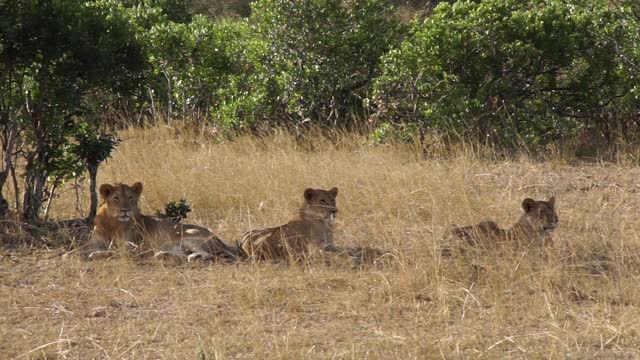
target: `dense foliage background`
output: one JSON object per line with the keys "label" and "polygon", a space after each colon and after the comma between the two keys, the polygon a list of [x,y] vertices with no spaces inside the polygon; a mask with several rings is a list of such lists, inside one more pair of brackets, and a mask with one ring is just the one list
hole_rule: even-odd
{"label": "dense foliage background", "polygon": [[[196,0],[0,0],[0,135],[1,139],[0,190],[10,180],[15,190],[14,206],[26,219],[38,219],[58,186],[87,172],[94,183],[99,163],[108,158],[117,141],[111,132],[120,127],[150,123],[191,123],[212,128],[221,135],[241,131],[259,132],[274,126],[296,129],[310,125],[371,130],[372,141],[381,142],[392,136],[423,142],[428,133],[504,146],[541,146],[561,140],[609,146],[620,142],[633,143],[639,139],[640,5],[631,0],[491,0],[477,1],[379,0],[228,0],[215,2]],[[9,202],[0,195],[2,212]],[[18,164],[25,169],[21,176],[15,175]]]}

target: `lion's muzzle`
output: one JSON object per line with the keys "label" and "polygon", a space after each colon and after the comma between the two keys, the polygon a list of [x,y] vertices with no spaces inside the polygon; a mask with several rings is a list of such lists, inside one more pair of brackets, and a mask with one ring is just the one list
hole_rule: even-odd
{"label": "lion's muzzle", "polygon": [[336,221],[338,209],[334,207],[332,207],[327,210],[329,210],[329,214],[327,218],[332,223]]}
{"label": "lion's muzzle", "polygon": [[132,217],[132,213],[130,209],[120,209],[120,213],[118,217],[117,217],[119,221],[124,222],[128,222],[130,221]]}

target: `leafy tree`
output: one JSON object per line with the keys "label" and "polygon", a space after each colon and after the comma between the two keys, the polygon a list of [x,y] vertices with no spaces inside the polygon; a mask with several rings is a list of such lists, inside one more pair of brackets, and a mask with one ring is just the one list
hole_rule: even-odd
{"label": "leafy tree", "polygon": [[19,49],[10,43],[11,39],[16,36],[19,30],[20,24],[12,20],[20,10],[20,6],[10,6],[9,0],[0,0],[0,134],[2,145],[2,161],[0,165],[0,201],[3,205],[0,209],[0,215],[5,217],[8,203],[4,197],[2,190],[9,176],[14,170],[14,155],[20,139],[20,129],[18,125],[21,107],[23,103],[24,81],[21,75],[24,59],[20,56]]}
{"label": "leafy tree", "polygon": [[225,30],[230,41],[230,56],[233,60],[233,70],[229,75],[225,86],[218,88],[216,92],[217,100],[211,110],[211,115],[224,129],[239,129],[256,126],[271,119],[277,114],[281,114],[281,107],[278,101],[280,92],[277,84],[274,79],[270,77],[269,65],[265,64],[264,59],[268,56],[269,50],[267,42],[261,37],[256,35],[247,21],[242,20],[231,22],[225,22]]}
{"label": "leafy tree", "polygon": [[200,14],[205,15],[210,18],[238,17],[242,17],[246,18],[250,15],[251,11],[250,3],[255,0],[220,0],[216,1],[202,0],[193,0],[192,5],[192,11],[196,14]]}
{"label": "leafy tree", "polygon": [[626,140],[636,140],[640,133],[640,123],[637,110],[640,105],[640,65],[640,3],[632,0],[613,1],[616,18],[625,31],[623,39],[613,38],[615,52],[618,62],[617,72],[620,78],[624,80],[628,93],[621,92],[621,96],[613,101],[608,106],[611,114],[615,114],[615,116],[608,117],[616,128],[608,131],[614,130]]}
{"label": "leafy tree", "polygon": [[255,3],[251,19],[253,37],[258,38],[250,40],[254,52],[246,54],[257,58],[249,58],[251,74],[233,84],[239,87],[230,93],[229,103],[237,104],[239,108],[236,113],[241,123],[254,117],[255,112],[250,105],[255,104],[257,109],[272,111],[265,117],[299,123],[308,120],[344,125],[355,119],[366,117],[366,102],[369,86],[377,73],[380,58],[396,39],[398,24],[392,16],[392,8],[383,0],[310,0],[306,1],[276,0],[261,0]]}
{"label": "leafy tree", "polygon": [[226,84],[228,75],[232,72],[233,63],[229,53],[229,46],[233,43],[231,38],[233,34],[227,31],[227,26],[223,23],[218,24],[210,21],[204,16],[196,15],[191,23],[185,24],[176,23],[169,21],[157,24],[150,29],[145,39],[149,46],[147,50],[148,57],[157,81],[152,87],[159,92],[166,94],[167,116],[170,120],[175,112],[184,116],[188,114],[207,114],[214,101],[214,97],[216,90]]}
{"label": "leafy tree", "polygon": [[[109,3],[87,2],[76,0],[17,0],[1,3],[0,13],[2,58],[3,68],[3,78],[10,78],[3,89],[3,96],[11,99],[3,109],[20,127],[24,143],[23,149],[25,166],[22,212],[27,220],[37,220],[47,190],[48,182],[52,175],[64,171],[64,163],[73,168],[73,161],[67,161],[71,142],[82,120],[87,105],[84,101],[88,95],[102,91],[118,95],[133,91],[139,82],[145,65],[144,57],[124,14],[104,5]],[[20,93],[11,89],[20,88]]]}
{"label": "leafy tree", "polygon": [[192,0],[93,0],[86,3],[93,2],[98,4],[102,7],[107,7],[112,10],[117,9],[122,13],[127,13],[130,22],[144,27],[148,29],[151,25],[160,22],[169,21],[179,23],[189,23],[192,19]]}
{"label": "leafy tree", "polygon": [[192,21],[192,0],[156,0],[158,5],[162,10],[163,14],[165,14],[170,21],[178,23],[188,23]]}

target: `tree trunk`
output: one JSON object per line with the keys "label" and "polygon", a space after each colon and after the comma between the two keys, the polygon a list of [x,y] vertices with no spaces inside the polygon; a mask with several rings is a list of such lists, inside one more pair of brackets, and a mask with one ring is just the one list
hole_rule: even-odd
{"label": "tree trunk", "polygon": [[25,167],[24,185],[23,189],[22,210],[22,216],[25,221],[29,221],[32,217],[32,211],[31,202],[33,187],[33,179],[34,175],[33,164],[33,160],[36,154],[31,154],[27,159]]}
{"label": "tree trunk", "polygon": [[13,153],[16,145],[18,128],[17,122],[12,119],[11,115],[8,115],[8,121],[10,126],[4,137],[5,143],[3,148],[4,160],[2,171],[0,171],[0,216],[5,217],[9,208],[7,200],[3,197],[2,191],[10,173],[13,171]]}
{"label": "tree trunk", "polygon": [[[31,96],[27,94],[25,105],[25,109],[29,115],[31,127],[35,143],[32,151],[28,152],[26,158],[23,197],[23,217],[26,222],[36,222],[39,218],[40,212],[43,202],[43,192],[45,188],[47,173],[45,169],[50,163],[52,154],[46,148],[56,148],[57,144],[53,143],[50,135],[51,129],[47,129],[47,122],[44,120],[52,115],[42,110],[40,104],[31,107]],[[46,81],[40,87],[43,94],[48,93]]]}
{"label": "tree trunk", "polygon": [[[10,170],[9,168],[6,168],[2,171],[0,171],[0,217],[6,217],[8,212],[7,211],[9,207],[8,204],[7,200],[4,198],[2,190],[5,184],[9,174]],[[10,159],[11,155],[11,154],[7,155]]]}
{"label": "tree trunk", "polygon": [[54,198],[55,192],[60,182],[56,179],[53,184],[49,195],[49,199],[48,200],[45,208],[44,213],[43,221],[46,223],[48,219],[49,213],[50,208]]}
{"label": "tree trunk", "polygon": [[167,125],[171,125],[173,106],[172,90],[171,85],[171,79],[168,72],[164,69],[163,68],[163,73],[166,79],[167,83]]}
{"label": "tree trunk", "polygon": [[97,177],[98,163],[91,161],[87,163],[87,168],[89,173],[90,179],[90,195],[91,199],[90,206],[90,212],[88,218],[88,222],[92,223],[97,213],[97,202],[98,204],[97,190],[96,192],[97,186],[96,181]]}
{"label": "tree trunk", "polygon": [[23,194],[23,211],[22,211],[24,220],[28,222],[34,222],[39,219],[39,215],[43,200],[43,193],[46,177],[41,170],[36,169],[37,166],[34,165],[35,153],[28,157],[26,167]]}
{"label": "tree trunk", "polygon": [[23,195],[23,218],[28,222],[34,222],[39,219],[39,214],[43,203],[42,194],[44,187],[44,183],[41,179],[42,177],[37,174],[32,173],[25,176]]}
{"label": "tree trunk", "polygon": [[[3,180],[2,181],[2,185],[1,185],[0,186],[0,218],[4,218],[8,215],[8,211],[9,207],[7,200],[4,197],[2,193],[2,187],[3,186],[5,181]],[[6,175],[0,175],[1,176],[5,178],[6,181]]]}
{"label": "tree trunk", "polygon": [[74,179],[74,190],[76,198],[76,211],[81,217],[85,217],[85,212],[82,206],[82,201],[80,195],[79,188],[78,179],[76,176]]}
{"label": "tree trunk", "polygon": [[[14,191],[14,208],[16,211],[16,213],[19,213],[20,207],[20,195],[19,186],[16,174],[15,167],[12,166],[11,171],[11,175]],[[16,161],[17,163],[17,159],[16,157]]]}

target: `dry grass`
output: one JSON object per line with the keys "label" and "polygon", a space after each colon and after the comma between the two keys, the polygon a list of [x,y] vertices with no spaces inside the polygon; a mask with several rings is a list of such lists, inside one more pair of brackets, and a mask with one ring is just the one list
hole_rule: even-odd
{"label": "dry grass", "polygon": [[[638,358],[640,345],[639,278],[640,273],[639,168],[613,165],[567,165],[559,161],[535,162],[525,159],[507,162],[480,161],[460,151],[460,155],[421,161],[414,149],[402,145],[372,147],[356,136],[344,136],[334,143],[322,138],[300,147],[291,137],[278,134],[260,141],[243,137],[236,142],[215,144],[199,134],[189,141],[187,135],[161,129],[123,132],[124,141],[100,174],[100,182],[144,182],[143,209],[151,213],[170,200],[186,198],[194,209],[188,220],[212,227],[224,240],[233,241],[249,228],[282,223],[299,206],[304,188],[339,186],[339,220],[336,232],[337,243],[369,245],[394,251],[399,258],[386,266],[355,270],[345,267],[313,263],[306,267],[281,264],[195,265],[171,266],[152,261],[140,262],[125,258],[92,262],[60,258],[60,251],[26,250],[3,254],[0,263],[0,358],[125,358],[129,359],[318,358],[422,359],[427,358]],[[523,197],[545,198],[556,193],[561,221],[555,248],[542,252],[532,250],[500,255],[478,254],[473,258],[442,259],[437,252],[449,223],[467,224],[491,217],[504,227],[517,220]],[[56,218],[76,217],[73,191],[66,191],[52,210]]]}

